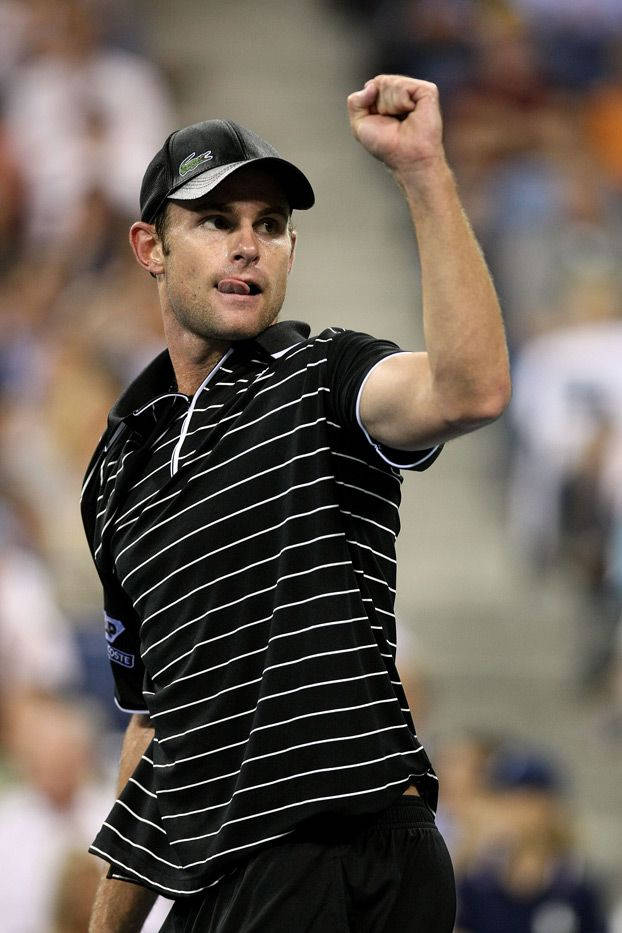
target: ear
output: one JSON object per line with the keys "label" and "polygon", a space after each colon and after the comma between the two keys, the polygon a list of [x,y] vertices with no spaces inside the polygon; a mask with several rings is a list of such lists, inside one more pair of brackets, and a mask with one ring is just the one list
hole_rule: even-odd
{"label": "ear", "polygon": [[129,233],[129,240],[136,259],[140,266],[154,276],[164,273],[164,254],[161,242],[155,230],[155,226],[138,220],[131,227]]}
{"label": "ear", "polygon": [[291,272],[294,263],[295,255],[295,251],[297,239],[297,233],[295,230],[291,230],[290,235],[291,245],[290,250],[290,254],[288,262],[288,273]]}

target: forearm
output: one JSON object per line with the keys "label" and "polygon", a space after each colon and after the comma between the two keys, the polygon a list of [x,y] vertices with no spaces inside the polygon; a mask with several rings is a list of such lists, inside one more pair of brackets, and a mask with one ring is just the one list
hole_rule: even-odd
{"label": "forearm", "polygon": [[[134,884],[103,877],[98,885],[89,927],[89,933],[136,933],[141,930],[144,922],[156,898],[155,894],[147,889]],[[125,735],[121,754],[117,792],[120,793],[132,774],[153,737],[154,732],[147,717],[134,715],[130,721]]]}
{"label": "forearm", "polygon": [[405,195],[417,236],[421,276],[424,333],[432,383],[431,390],[451,422],[494,419],[503,409],[509,398],[510,386],[507,347],[499,302],[481,251],[462,208],[453,176],[443,157],[409,172],[406,168],[394,174]]}

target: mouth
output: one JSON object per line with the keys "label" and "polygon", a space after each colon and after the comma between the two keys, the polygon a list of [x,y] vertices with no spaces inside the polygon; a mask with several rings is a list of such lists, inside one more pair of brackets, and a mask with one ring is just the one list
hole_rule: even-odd
{"label": "mouth", "polygon": [[238,298],[253,297],[262,293],[262,289],[260,285],[253,280],[234,277],[225,277],[218,282],[216,287],[220,294],[238,297]]}

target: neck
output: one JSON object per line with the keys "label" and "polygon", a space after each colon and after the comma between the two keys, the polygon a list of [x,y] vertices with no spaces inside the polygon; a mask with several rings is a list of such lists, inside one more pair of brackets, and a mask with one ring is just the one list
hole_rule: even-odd
{"label": "neck", "polygon": [[191,357],[179,352],[179,348],[169,345],[169,353],[176,378],[178,390],[187,395],[193,395],[205,379],[222,358],[228,349],[228,345],[222,343],[218,346],[205,347],[202,353]]}
{"label": "neck", "polygon": [[229,348],[230,343],[216,339],[202,337],[180,327],[172,316],[163,316],[165,340],[168,348],[176,379],[178,390],[186,395],[193,395],[205,379],[222,358]]}

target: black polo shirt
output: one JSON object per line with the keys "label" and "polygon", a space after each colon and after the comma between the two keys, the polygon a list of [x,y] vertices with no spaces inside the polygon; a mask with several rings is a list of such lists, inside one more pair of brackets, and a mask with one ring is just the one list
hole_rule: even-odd
{"label": "black polo shirt", "polygon": [[360,424],[357,407],[361,386],[374,365],[400,349],[394,344],[333,327],[309,340],[309,326],[285,321],[269,328],[255,340],[235,343],[191,399],[177,391],[170,359],[166,350],[140,375],[111,412],[109,427],[88,470],[83,496],[84,526],[104,588],[107,649],[122,710],[149,713],[156,735],[94,842],[91,850],[111,862],[113,876],[132,879],[172,897],[195,893],[214,883],[240,861],[318,814],[358,814],[386,808],[413,781],[434,809],[438,784],[415,730],[395,665],[395,539],[399,530],[400,468],[423,469],[435,459],[438,448],[408,454],[375,446]]}

